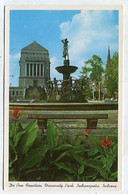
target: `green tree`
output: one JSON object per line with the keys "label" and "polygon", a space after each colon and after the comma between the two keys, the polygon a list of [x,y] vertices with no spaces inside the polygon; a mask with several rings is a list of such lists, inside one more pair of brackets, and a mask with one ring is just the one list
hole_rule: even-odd
{"label": "green tree", "polygon": [[91,97],[91,89],[89,85],[89,79],[85,76],[82,75],[81,77],[80,75],[79,82],[82,87],[80,88],[81,92],[85,97],[87,99]]}
{"label": "green tree", "polygon": [[100,86],[101,84],[103,72],[104,71],[102,65],[103,65],[103,61],[102,60],[99,56],[95,55],[93,55],[92,58],[86,61],[85,62],[84,66],[82,68],[82,72],[81,70],[82,75],[86,77],[90,77],[93,82],[94,80],[96,87],[97,87],[99,92],[98,91],[99,95],[99,101],[100,99],[100,90],[101,86]]}
{"label": "green tree", "polygon": [[113,55],[113,56],[109,64],[108,66],[108,64],[106,65],[105,74],[105,81],[104,83],[107,90],[107,96],[110,97],[114,98],[116,93],[117,95],[118,93],[118,52],[115,52]]}

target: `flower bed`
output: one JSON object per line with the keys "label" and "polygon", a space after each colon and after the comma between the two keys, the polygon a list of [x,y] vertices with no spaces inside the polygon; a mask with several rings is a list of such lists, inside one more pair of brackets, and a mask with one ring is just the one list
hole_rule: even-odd
{"label": "flower bed", "polygon": [[117,143],[117,134],[115,134],[115,139],[111,141],[110,137],[104,137],[102,140],[95,136],[91,135],[91,131],[89,128],[82,133],[75,135],[72,134],[71,136],[67,135],[61,128],[57,127],[54,123],[50,122],[48,125],[46,137],[41,135],[38,128],[37,121],[34,121],[26,125],[22,125],[20,121],[21,117],[19,109],[15,109],[12,114],[13,122],[10,122],[9,135],[9,180],[12,181],[77,181],[117,181],[117,152],[118,148]]}

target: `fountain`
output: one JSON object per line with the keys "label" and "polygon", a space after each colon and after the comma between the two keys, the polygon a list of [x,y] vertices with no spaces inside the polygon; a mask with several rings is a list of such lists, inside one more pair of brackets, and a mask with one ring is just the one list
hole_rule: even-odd
{"label": "fountain", "polygon": [[[63,74],[63,80],[56,80],[56,78],[55,77],[53,81],[48,81],[47,86],[48,101],[53,102],[86,102],[84,92],[85,83],[82,82],[85,80],[78,79],[80,80],[74,79],[72,79],[71,74],[75,72],[78,68],[77,66],[70,66],[70,63],[68,51],[68,42],[67,38],[62,40],[63,46],[63,56],[64,58],[63,62],[63,66],[58,66],[55,68],[59,73]],[[57,83],[60,82],[61,84]],[[48,92],[51,91],[50,93]],[[51,82],[51,86],[50,84]]]}
{"label": "fountain", "polygon": [[68,81],[65,80],[70,80],[70,74],[74,73],[78,68],[79,67],[74,66],[70,66],[70,63],[68,51],[68,44],[69,40],[68,42],[67,38],[63,40],[62,39],[63,47],[63,52],[64,62],[63,60],[64,65],[62,66],[60,66],[56,67],[56,69],[59,73],[63,74],[63,87],[67,87]]}

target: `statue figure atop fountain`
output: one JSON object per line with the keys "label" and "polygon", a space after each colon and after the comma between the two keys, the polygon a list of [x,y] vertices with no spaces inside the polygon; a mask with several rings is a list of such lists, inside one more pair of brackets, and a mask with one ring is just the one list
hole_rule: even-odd
{"label": "statue figure atop fountain", "polygon": [[74,66],[70,66],[70,63],[68,51],[68,43],[69,41],[67,39],[66,37],[65,39],[61,40],[63,44],[63,58],[64,56],[63,64],[65,65],[56,67],[56,69],[59,73],[63,74],[63,85],[65,85],[64,88],[66,85],[66,88],[68,84],[70,79],[70,74],[74,73],[78,68],[79,67]]}
{"label": "statue figure atop fountain", "polygon": [[67,64],[68,63],[69,65],[69,60],[68,47],[68,42],[70,42],[66,39],[68,38],[62,40],[63,46],[63,57],[66,59],[64,61],[66,62],[63,64]]}

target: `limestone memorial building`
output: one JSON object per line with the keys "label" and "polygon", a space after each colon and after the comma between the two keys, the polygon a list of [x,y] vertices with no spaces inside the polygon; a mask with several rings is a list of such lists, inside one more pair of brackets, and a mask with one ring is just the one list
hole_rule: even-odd
{"label": "limestone memorial building", "polygon": [[47,81],[50,80],[50,65],[49,54],[48,50],[43,47],[35,41],[29,45],[21,49],[21,56],[19,62],[19,86],[17,87],[10,86],[10,101],[22,100],[26,98],[26,94],[25,93],[27,88],[41,87],[41,88],[45,87]]}

